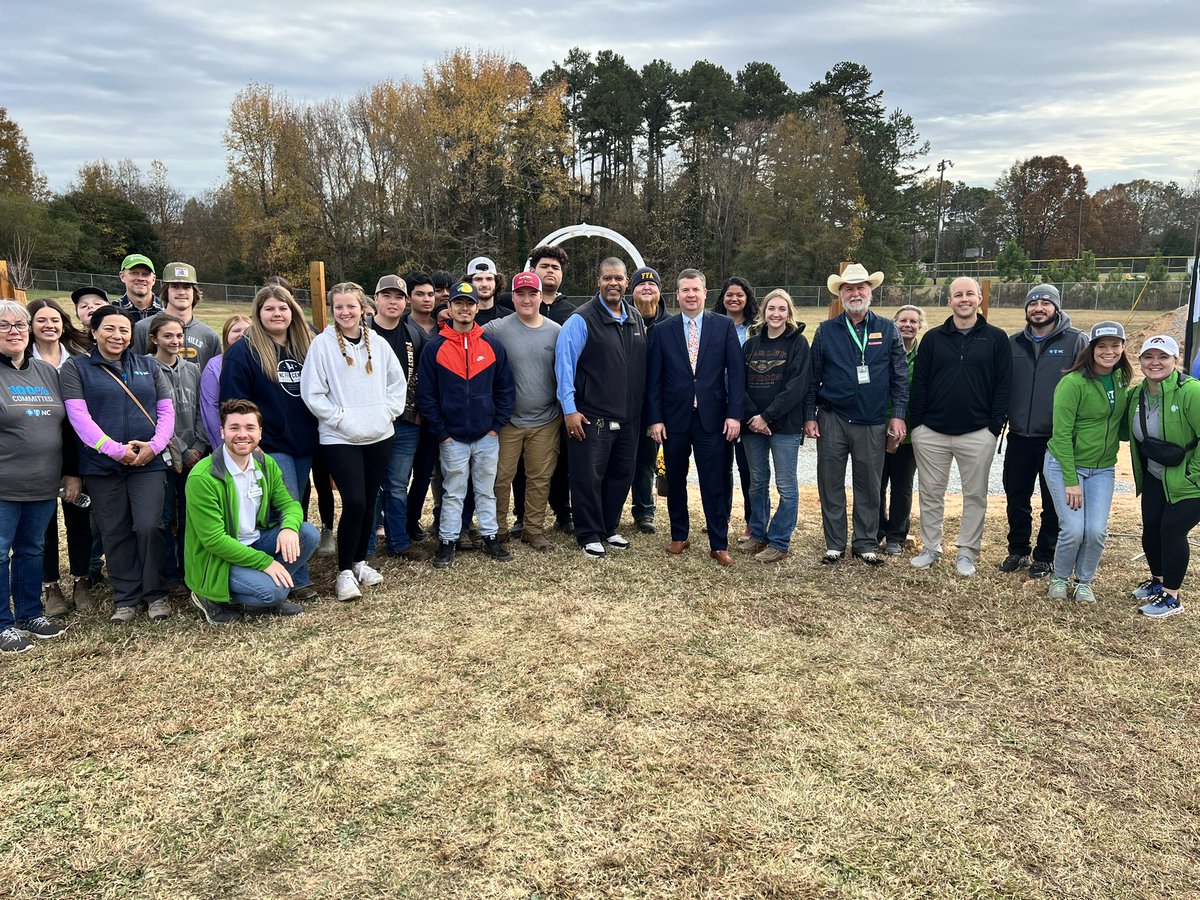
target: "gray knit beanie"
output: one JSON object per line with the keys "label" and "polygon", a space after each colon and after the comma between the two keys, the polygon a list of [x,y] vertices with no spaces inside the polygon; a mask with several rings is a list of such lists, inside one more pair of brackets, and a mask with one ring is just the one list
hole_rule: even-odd
{"label": "gray knit beanie", "polygon": [[1037,300],[1045,300],[1051,303],[1055,308],[1058,313],[1062,311],[1060,292],[1054,284],[1039,284],[1031,288],[1026,297],[1025,303],[1025,307]]}

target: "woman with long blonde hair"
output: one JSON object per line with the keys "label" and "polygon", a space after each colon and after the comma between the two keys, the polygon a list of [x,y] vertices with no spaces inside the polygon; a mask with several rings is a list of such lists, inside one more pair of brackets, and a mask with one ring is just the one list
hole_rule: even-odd
{"label": "woman with long blonde hair", "polygon": [[[790,294],[780,288],[768,293],[744,347],[746,375],[743,440],[749,465],[750,540],[740,547],[765,565],[783,560],[790,554],[790,541],[798,518],[798,451],[803,438],[805,397],[811,376],[810,347]],[[770,505],[770,483],[772,466],[780,502],[772,516]]]}
{"label": "woman with long blonde hair", "polygon": [[[251,400],[262,412],[262,436],[260,447],[279,465],[287,490],[301,503],[317,445],[317,422],[301,397],[300,384],[301,372],[310,348],[312,334],[299,305],[287,288],[269,283],[257,292],[252,305],[250,326],[240,340],[230,346],[224,354],[220,380],[220,403],[234,399]],[[294,591],[291,599],[300,602],[313,599],[318,593],[310,585]],[[309,585],[306,566],[296,577],[296,584]]]}
{"label": "woman with long blonde hair", "polygon": [[404,412],[407,386],[404,371],[390,344],[377,338],[373,343],[366,322],[368,303],[362,288],[351,281],[336,284],[330,292],[333,322],[313,340],[301,377],[301,397],[318,420],[321,450],[341,496],[342,509],[337,528],[338,574],[335,587],[337,599],[347,601],[361,598],[360,585],[379,585],[384,577],[366,563],[366,551],[373,531],[375,503],[390,458],[394,432],[394,420]]}

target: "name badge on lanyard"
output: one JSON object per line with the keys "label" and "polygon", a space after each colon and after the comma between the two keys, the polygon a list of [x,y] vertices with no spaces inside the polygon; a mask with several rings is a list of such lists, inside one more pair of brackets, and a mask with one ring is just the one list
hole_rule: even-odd
{"label": "name badge on lanyard", "polygon": [[854,327],[847,317],[845,321],[852,340],[860,351],[860,360],[861,364],[857,367],[857,384],[864,385],[870,384],[870,372],[865,360],[865,356],[866,342],[860,340]]}

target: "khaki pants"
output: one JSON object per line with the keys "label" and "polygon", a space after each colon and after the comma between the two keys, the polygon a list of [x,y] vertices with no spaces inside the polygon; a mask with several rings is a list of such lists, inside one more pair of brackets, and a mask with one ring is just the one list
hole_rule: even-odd
{"label": "khaki pants", "polygon": [[986,511],[989,475],[998,440],[987,428],[961,435],[949,435],[936,432],[922,424],[911,433],[919,480],[920,534],[925,549],[942,552],[944,504],[952,460],[957,464],[962,485],[963,509],[957,549],[976,562],[980,551]]}
{"label": "khaki pants", "polygon": [[507,533],[512,481],[516,473],[519,460],[524,456],[526,477],[525,512],[524,522],[526,535],[543,534],[551,478],[557,464],[563,420],[560,416],[541,427],[525,429],[509,424],[502,429],[499,436],[500,442],[499,461],[495,483],[497,514],[501,533]]}

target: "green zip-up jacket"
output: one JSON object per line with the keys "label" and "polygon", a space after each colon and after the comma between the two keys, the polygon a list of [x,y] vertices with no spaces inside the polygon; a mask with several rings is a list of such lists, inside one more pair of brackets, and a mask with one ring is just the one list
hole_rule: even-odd
{"label": "green zip-up jacket", "polygon": [[[265,571],[274,560],[273,556],[240,543],[237,538],[238,506],[238,491],[225,463],[224,447],[218,447],[212,455],[203,459],[191,470],[186,485],[187,514],[185,528],[185,579],[188,587],[198,595],[215,602],[230,602],[229,571],[233,565]],[[266,530],[278,522],[284,528],[299,532],[303,516],[301,505],[291,497],[285,486],[278,465],[259,449],[252,454],[252,462],[263,490],[257,521],[259,530]]]}
{"label": "green zip-up jacket", "polygon": [[1125,430],[1129,391],[1120,372],[1113,371],[1115,400],[1111,406],[1103,385],[1099,379],[1088,379],[1080,372],[1073,372],[1064,376],[1056,387],[1053,404],[1053,432],[1046,449],[1060,463],[1065,487],[1079,485],[1077,468],[1106,468],[1115,466],[1120,440],[1127,437]]}
{"label": "green zip-up jacket", "polygon": [[[1160,383],[1161,398],[1158,409],[1162,439],[1186,447],[1200,432],[1200,381],[1178,373]],[[1163,469],[1164,491],[1169,503],[1200,497],[1200,453],[1193,447],[1180,465]],[[1131,439],[1130,443],[1136,489],[1139,495],[1142,491],[1145,472],[1137,442]],[[1144,382],[1139,388],[1131,391],[1128,412],[1128,433],[1133,434],[1133,423],[1146,388]]]}

